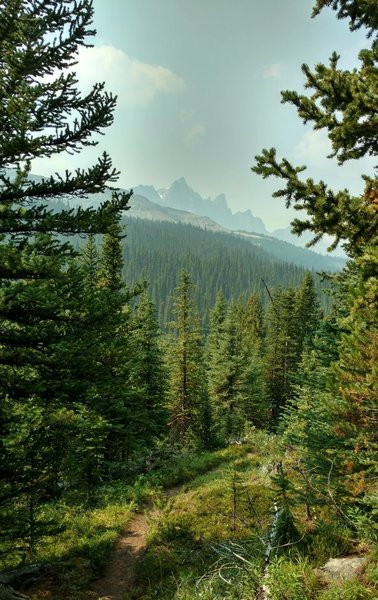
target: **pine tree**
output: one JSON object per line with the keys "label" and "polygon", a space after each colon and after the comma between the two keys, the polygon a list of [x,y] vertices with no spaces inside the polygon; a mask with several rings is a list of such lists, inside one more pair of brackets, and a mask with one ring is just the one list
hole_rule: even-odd
{"label": "pine tree", "polygon": [[141,449],[152,449],[155,441],[167,432],[167,409],[166,405],[167,385],[167,374],[164,364],[161,348],[159,327],[155,315],[155,307],[145,291],[141,294],[131,318],[130,345],[131,356],[130,371],[127,382],[129,386],[138,391],[138,395],[132,416],[136,433]]}
{"label": "pine tree", "polygon": [[167,366],[170,373],[168,395],[170,417],[169,424],[172,437],[174,441],[184,445],[193,442],[197,445],[211,446],[211,413],[208,403],[208,396],[206,375],[203,357],[203,345],[199,318],[194,308],[192,297],[192,286],[190,275],[182,270],[174,302],[174,310],[175,320],[169,323],[172,333],[168,341],[167,355]]}
{"label": "pine tree", "polygon": [[[308,216],[306,220],[294,219],[293,231],[299,234],[307,229],[314,234],[314,243],[326,233],[334,237],[333,248],[343,239],[343,246],[353,260],[344,274],[343,304],[347,309],[347,314],[338,319],[338,325],[343,331],[339,347],[339,356],[331,370],[330,378],[320,396],[315,397],[315,389],[307,389],[307,409],[303,409],[306,430],[304,445],[310,473],[314,473],[325,482],[328,490],[328,504],[345,520],[354,508],[354,517],[361,510],[370,510],[374,504],[374,483],[376,475],[374,461],[377,449],[376,426],[376,402],[378,391],[376,368],[377,363],[378,299],[377,267],[378,263],[378,218],[377,199],[378,181],[376,176],[363,175],[364,187],[360,196],[353,196],[346,190],[334,192],[322,181],[315,183],[312,179],[302,180],[299,176],[305,167],[295,167],[285,159],[277,161],[275,149],[262,151],[253,170],[264,177],[275,176],[286,181],[286,187],[276,192],[275,196],[285,198],[287,206],[305,210]],[[293,91],[283,92],[283,101],[293,104],[304,122],[312,122],[315,129],[326,129],[332,145],[333,154],[341,165],[349,160],[377,154],[377,45],[378,3],[340,0],[318,0],[313,11],[316,16],[324,6],[331,6],[337,13],[339,18],[348,18],[351,30],[366,26],[371,45],[359,53],[360,68],[351,71],[339,69],[337,53],[331,55],[329,67],[319,63],[312,72],[306,64],[302,68],[306,78],[305,87],[313,92],[309,97]]]}
{"label": "pine tree", "polygon": [[[91,168],[45,178],[37,182],[27,178],[34,158],[48,158],[66,151],[74,153],[96,143],[91,138],[112,123],[116,99],[99,83],[84,97],[79,93],[73,68],[78,50],[94,32],[90,28],[93,12],[90,0],[58,2],[31,0],[4,0],[0,7],[0,265],[0,394],[7,401],[2,403],[0,419],[3,437],[0,454],[5,467],[2,472],[4,492],[0,499],[0,510],[5,516],[12,506],[17,525],[12,533],[8,530],[8,538],[27,539],[31,549],[44,528],[37,516],[44,514],[40,507],[56,487],[56,450],[61,429],[59,424],[70,420],[66,383],[61,380],[64,370],[59,366],[62,356],[71,344],[73,310],[70,300],[62,295],[62,288],[67,290],[67,261],[73,254],[71,243],[63,241],[62,235],[106,232],[120,211],[126,208],[129,195],[116,194],[98,210],[71,209],[49,210],[50,199],[73,197],[82,198],[91,193],[103,192],[108,182],[115,182],[117,174],[105,152]],[[90,427],[82,408],[80,421],[88,434]]]}

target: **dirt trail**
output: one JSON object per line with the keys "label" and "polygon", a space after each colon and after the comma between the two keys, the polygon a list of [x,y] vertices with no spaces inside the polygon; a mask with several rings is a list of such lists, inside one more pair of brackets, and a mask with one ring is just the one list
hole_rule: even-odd
{"label": "dirt trail", "polygon": [[[158,515],[158,511],[146,508],[145,511],[134,516],[116,542],[108,565],[102,577],[92,583],[91,589],[96,600],[129,600],[130,594],[133,581],[133,568],[138,558],[147,545],[146,539],[149,528],[148,521]],[[176,486],[166,490],[163,495],[163,498],[167,499],[176,495],[180,492],[182,486]]]}

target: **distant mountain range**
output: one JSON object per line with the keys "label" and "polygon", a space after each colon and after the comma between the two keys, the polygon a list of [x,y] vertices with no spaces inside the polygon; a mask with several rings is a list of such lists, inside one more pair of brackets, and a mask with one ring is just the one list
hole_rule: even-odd
{"label": "distant mountain range", "polygon": [[165,207],[151,201],[146,197],[138,193],[134,193],[130,204],[130,208],[126,215],[130,217],[164,222],[179,223],[191,225],[212,231],[226,231],[223,227],[214,221],[210,217],[195,214],[188,211],[175,209],[176,208]]}
{"label": "distant mountain range", "polygon": [[207,216],[226,229],[235,231],[240,230],[265,234],[269,234],[268,233],[263,222],[260,218],[254,216],[249,209],[243,212],[232,213],[228,205],[226,197],[223,193],[212,200],[209,198],[204,198],[187,184],[186,179],[182,177],[173,182],[168,190],[159,190],[159,192],[152,186],[139,185],[134,188],[134,193],[145,197],[152,202],[162,206],[190,212],[196,215]]}
{"label": "distant mountain range", "polygon": [[[130,207],[125,216],[129,218],[160,222],[189,225],[213,232],[220,232],[240,237],[261,248],[277,260],[320,271],[339,271],[345,264],[345,258],[328,254],[324,255],[299,245],[298,239],[304,244],[310,239],[309,235],[298,238],[290,233],[290,227],[269,233],[261,219],[253,215],[250,210],[242,212],[232,213],[227,203],[226,196],[222,194],[213,200],[209,198],[203,198],[188,185],[183,177],[173,182],[169,189],[158,190],[150,185],[139,185],[134,188],[130,203]],[[85,199],[65,198],[56,201],[57,209],[61,210],[64,205],[75,206],[79,205],[97,207],[112,194],[110,189],[104,193],[92,195]],[[42,177],[35,175],[29,175],[35,181],[40,181]]]}
{"label": "distant mountain range", "polygon": [[[256,233],[270,236],[306,249],[306,244],[312,239],[312,235],[307,231],[299,237],[292,233],[290,226],[269,232],[261,218],[254,216],[250,209],[233,213],[230,209],[225,195],[221,194],[214,199],[204,198],[190,187],[183,176],[177,180],[167,189],[156,189],[150,185],[139,185],[134,188],[134,193],[138,196],[143,196],[153,203],[163,207],[186,211],[198,216],[207,216],[217,224],[222,226],[225,230]],[[318,253],[329,255],[327,249],[330,245],[332,240],[326,238],[318,242],[313,249]],[[337,255],[345,258],[342,250],[338,250]],[[132,203],[137,200],[133,197]]]}
{"label": "distant mountain range", "polygon": [[[343,268],[345,262],[344,258],[322,255],[308,249],[299,247],[274,237],[255,232],[241,231],[232,231],[223,227],[208,217],[195,214],[187,211],[161,206],[152,202],[145,197],[135,193],[132,197],[130,207],[125,216],[126,220],[131,219],[189,225],[213,232],[223,233],[231,237],[245,240],[267,252],[277,261],[293,264],[312,270],[323,271],[337,271]],[[137,191],[142,191],[139,185]]]}
{"label": "distant mountain range", "polygon": [[[307,267],[334,271],[342,268],[345,263],[345,257],[327,254],[327,248],[330,244],[329,240],[322,240],[316,247],[316,251],[308,249],[305,244],[312,239],[311,234],[306,232],[300,237],[292,234],[290,226],[269,233],[261,219],[254,216],[250,210],[242,212],[232,213],[227,203],[226,195],[222,194],[213,200],[209,198],[203,198],[188,185],[185,179],[181,177],[172,183],[169,189],[157,190],[151,185],[138,185],[133,189],[134,193],[130,202],[130,216],[144,219],[165,221],[188,224],[214,231],[234,232],[271,252],[274,248],[276,257]],[[289,247],[295,245],[296,250]],[[276,240],[281,240],[281,244]]]}

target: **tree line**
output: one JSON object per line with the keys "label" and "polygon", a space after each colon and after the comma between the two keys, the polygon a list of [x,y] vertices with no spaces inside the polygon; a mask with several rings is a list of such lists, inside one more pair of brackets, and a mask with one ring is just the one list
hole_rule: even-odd
{"label": "tree line", "polygon": [[292,262],[292,256],[286,257],[281,251],[281,257],[274,256],[264,247],[257,246],[239,237],[224,233],[207,231],[190,225],[149,221],[129,218],[126,214],[122,221],[126,226],[123,275],[125,281],[136,283],[142,279],[149,281],[149,293],[156,307],[160,326],[164,327],[166,322],[173,318],[173,293],[181,271],[188,271],[192,276],[194,300],[200,312],[204,325],[208,326],[210,313],[218,291],[222,291],[227,300],[236,300],[239,296],[257,293],[264,307],[269,301],[263,281],[273,288],[300,285],[307,270],[312,273],[316,290],[323,309],[329,313],[332,301],[326,290],[329,285],[311,266],[307,269]]}

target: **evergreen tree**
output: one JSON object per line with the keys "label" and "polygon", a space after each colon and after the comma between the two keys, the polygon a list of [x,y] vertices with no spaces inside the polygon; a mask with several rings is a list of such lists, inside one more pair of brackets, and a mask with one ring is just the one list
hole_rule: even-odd
{"label": "evergreen tree", "polygon": [[320,312],[312,278],[310,274],[306,274],[302,284],[295,289],[277,290],[271,298],[271,303],[267,311],[266,326],[265,375],[266,389],[271,407],[272,425],[276,427],[279,419],[285,410],[286,405],[293,399],[293,387],[298,381],[300,377],[299,365],[302,358],[302,354],[305,349],[310,349],[317,328],[319,324]]}
{"label": "evergreen tree", "polygon": [[268,404],[264,382],[263,363],[263,334],[264,330],[262,305],[257,293],[248,298],[246,303],[242,302],[240,306],[238,322],[240,345],[241,361],[242,365],[240,389],[240,405],[244,420],[258,427],[263,427],[267,425],[268,417]]}
{"label": "evergreen tree", "polygon": [[271,303],[267,309],[266,334],[265,372],[266,389],[271,411],[272,426],[276,427],[283,410],[291,395],[291,377],[298,360],[296,352],[296,323],[294,310],[295,296],[295,291],[291,288],[285,290],[278,289],[273,295]]}
{"label": "evergreen tree", "polygon": [[155,440],[165,434],[167,429],[167,409],[166,405],[167,383],[167,372],[165,367],[161,350],[159,327],[155,315],[155,308],[146,291],[142,292],[131,318],[130,345],[131,358],[130,369],[127,385],[138,391],[138,397],[132,417],[134,422],[138,439],[142,448],[151,449]]}
{"label": "evergreen tree", "polygon": [[235,304],[230,303],[226,315],[222,334],[220,338],[219,349],[219,356],[215,371],[216,377],[216,381],[214,403],[216,407],[217,423],[221,428],[221,438],[228,439],[233,436],[239,436],[243,430],[244,422],[240,404],[241,382],[242,371],[244,366],[240,343],[240,332],[237,321],[237,308]]}
{"label": "evergreen tree", "polygon": [[192,286],[189,274],[183,271],[180,276],[180,280],[174,303],[175,320],[169,324],[172,331],[168,344],[167,354],[168,368],[170,373],[168,394],[169,408],[170,413],[169,422],[172,437],[175,441],[185,445],[191,441],[207,446],[211,445],[211,412],[209,408],[206,374],[203,357],[203,345],[199,318],[194,309],[192,297]]}
{"label": "evergreen tree", "polygon": [[222,293],[218,291],[215,303],[213,307],[210,311],[210,318],[209,331],[207,336],[205,350],[207,375],[209,395],[215,418],[215,426],[219,431],[220,423],[219,415],[220,405],[220,401],[218,393],[220,371],[222,371],[222,362],[221,351],[225,329],[225,322],[227,311],[227,303]]}
{"label": "evergreen tree", "polygon": [[319,304],[315,290],[313,278],[310,273],[306,273],[302,284],[297,288],[295,298],[294,308],[296,325],[296,334],[297,342],[296,353],[299,361],[301,357],[303,350],[311,347],[313,340],[321,318],[321,313]]}
{"label": "evergreen tree", "polygon": [[[328,502],[343,519],[351,510],[372,508],[373,503],[377,445],[376,430],[376,402],[378,390],[376,373],[378,325],[378,285],[377,281],[378,243],[377,176],[363,175],[365,184],[360,196],[353,196],[346,190],[334,192],[322,181],[315,183],[312,179],[302,180],[299,176],[305,167],[294,167],[285,159],[277,161],[275,149],[264,150],[253,170],[264,177],[275,176],[286,181],[286,187],[276,192],[274,196],[286,198],[286,205],[307,211],[308,219],[294,219],[293,231],[299,233],[309,229],[314,235],[314,243],[326,233],[334,237],[333,248],[343,239],[343,245],[353,261],[345,272],[343,303],[347,308],[347,314],[337,322],[343,331],[339,346],[339,356],[331,370],[330,378],[321,394],[316,397],[314,388],[303,388],[308,408],[303,410],[305,425],[304,444],[309,475],[313,472],[327,484]],[[337,53],[331,56],[329,67],[319,63],[312,72],[306,64],[302,66],[306,79],[305,87],[313,91],[309,97],[293,91],[283,92],[283,101],[293,103],[304,122],[312,121],[315,129],[326,129],[332,145],[333,154],[341,165],[348,160],[377,154],[377,39],[378,5],[374,2],[365,2],[337,0],[317,0],[314,10],[314,16],[325,6],[331,6],[341,18],[348,18],[351,30],[366,26],[372,44],[359,53],[360,68],[352,71],[339,69]]]}
{"label": "evergreen tree", "polygon": [[[116,194],[98,210],[51,210],[49,204],[51,199],[72,196],[79,198],[104,191],[108,182],[115,181],[117,174],[105,152],[95,165],[87,169],[44,178],[39,183],[27,178],[34,158],[48,158],[66,151],[73,153],[96,143],[91,138],[112,123],[116,98],[104,91],[104,84],[98,84],[84,97],[78,92],[76,75],[70,69],[75,63],[77,51],[94,32],[90,29],[93,13],[92,3],[88,0],[58,2],[31,0],[4,0],[0,7],[0,201],[1,222],[0,231],[0,393],[3,399],[0,418],[2,433],[0,457],[6,466],[2,472],[3,493],[0,499],[0,511],[5,517],[12,508],[16,525],[12,534],[7,528],[9,539],[27,539],[31,549],[43,528],[38,516],[43,514],[41,507],[51,494],[51,485],[59,469],[56,454],[62,423],[69,421],[71,407],[67,408],[67,388],[60,379],[63,373],[59,360],[71,345],[73,311],[69,298],[62,296],[62,288],[68,290],[66,260],[74,254],[70,242],[64,243],[61,235],[105,232],[120,212],[126,208],[129,195]],[[89,430],[93,427],[80,409],[84,437],[102,436]]]}
{"label": "evergreen tree", "polygon": [[222,294],[218,294],[217,300],[210,314],[210,328],[206,345],[206,357],[210,398],[214,413],[215,426],[218,430],[218,436],[223,442],[232,435],[240,436],[246,423],[261,426],[265,424],[267,415],[262,373],[262,309],[260,301],[256,295],[250,297],[246,303],[242,297],[235,303],[226,304]]}

